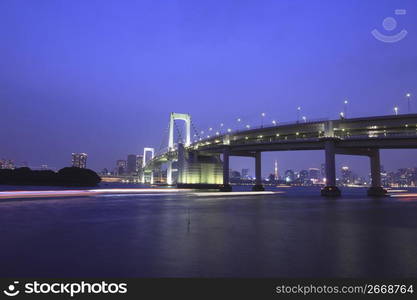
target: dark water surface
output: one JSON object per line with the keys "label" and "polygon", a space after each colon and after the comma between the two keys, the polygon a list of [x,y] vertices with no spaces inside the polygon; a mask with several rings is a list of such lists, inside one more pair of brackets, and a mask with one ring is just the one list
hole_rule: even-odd
{"label": "dark water surface", "polygon": [[318,188],[283,188],[284,194],[247,196],[197,196],[188,194],[168,195],[104,195],[82,198],[36,199],[0,201],[0,276],[35,276],[66,277],[70,276],[129,277],[356,277],[417,277],[417,196],[398,198],[373,199],[366,197],[364,189],[344,189],[344,196],[337,199],[320,198]]}

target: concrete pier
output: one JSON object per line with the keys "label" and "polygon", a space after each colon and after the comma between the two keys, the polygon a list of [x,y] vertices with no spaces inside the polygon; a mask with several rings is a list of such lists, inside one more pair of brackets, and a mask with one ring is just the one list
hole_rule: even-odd
{"label": "concrete pier", "polygon": [[261,163],[262,163],[261,156],[261,151],[257,151],[255,154],[255,175],[256,179],[255,184],[252,188],[253,191],[263,191],[265,190],[262,184],[262,180]]}
{"label": "concrete pier", "polygon": [[368,190],[367,192],[368,196],[386,196],[387,192],[386,190],[382,188],[381,179],[380,155],[379,148],[375,150],[373,150],[371,155],[370,156],[371,177],[372,183],[371,181],[371,186]]}
{"label": "concrete pier", "polygon": [[220,186],[220,191],[226,192],[231,191],[232,191],[232,188],[229,181],[229,160],[230,152],[229,148],[225,148],[223,151],[223,183],[221,187]]}
{"label": "concrete pier", "polygon": [[168,161],[167,164],[167,185],[173,185],[172,172],[172,161]]}
{"label": "concrete pier", "polygon": [[325,143],[325,161],[326,181],[326,185],[321,191],[322,196],[334,197],[342,195],[339,189],[336,185],[336,180],[335,157],[335,142],[332,140],[327,140]]}

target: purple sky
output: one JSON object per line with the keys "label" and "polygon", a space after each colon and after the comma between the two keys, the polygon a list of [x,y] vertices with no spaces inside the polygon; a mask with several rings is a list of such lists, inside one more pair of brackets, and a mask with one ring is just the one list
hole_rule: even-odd
{"label": "purple sky", "polygon": [[[337,118],[345,98],[349,98],[348,117],[391,114],[396,104],[404,114],[407,110],[404,94],[410,92],[414,94],[412,109],[417,113],[417,2],[413,0],[353,0],[191,1],[92,1],[36,1],[4,0],[0,3],[0,63],[1,141],[0,158],[9,158],[18,162],[27,161],[33,167],[44,163],[57,169],[69,165],[72,151],[89,153],[88,166],[96,170],[113,167],[117,159],[123,159],[128,153],[141,153],[145,146],[160,147],[171,111],[190,113],[197,128],[218,127],[221,122],[233,128],[238,117],[251,124],[260,123],[260,112],[266,112],[265,122],[296,120],[296,106],[302,106],[302,114],[309,118]],[[323,160],[323,151],[311,152],[269,153],[264,156],[264,174],[272,172],[272,159],[277,157],[281,169],[319,167]],[[417,165],[416,150],[382,151],[382,162],[387,169]],[[391,44],[378,41],[370,33],[374,28],[385,34],[396,34],[404,28],[409,32],[404,40]],[[338,164],[351,164],[359,173],[368,174],[368,161],[363,158],[338,156]],[[381,26],[385,17],[395,17],[399,26],[390,33]],[[252,160],[232,159],[232,167],[239,169],[244,167],[255,168]],[[396,16],[393,11],[399,8],[407,9],[407,15]]]}

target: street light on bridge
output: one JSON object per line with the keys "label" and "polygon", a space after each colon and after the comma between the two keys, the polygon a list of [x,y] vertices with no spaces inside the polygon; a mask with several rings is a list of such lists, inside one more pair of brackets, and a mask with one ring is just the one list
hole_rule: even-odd
{"label": "street light on bridge", "polygon": [[344,112],[340,112],[340,117],[341,119],[345,119],[345,113]]}
{"label": "street light on bridge", "polygon": [[299,105],[297,108],[297,123],[299,123],[300,114],[301,108]]}
{"label": "street light on bridge", "polygon": [[307,121],[307,120],[306,116],[303,116],[302,118],[305,124]]}
{"label": "street light on bridge", "polygon": [[276,125],[277,123],[276,119],[275,121],[274,119],[272,122],[273,125]]}
{"label": "street light on bridge", "polygon": [[406,96],[408,108],[408,112],[410,115],[411,111],[411,102],[410,104],[411,97],[411,93],[407,93]]}
{"label": "street light on bridge", "polygon": [[343,114],[344,112],[344,119],[347,115],[347,106],[349,102],[347,101],[349,100],[344,100],[344,109]]}
{"label": "street light on bridge", "polygon": [[238,126],[238,131],[240,129],[240,125],[242,120],[240,119],[242,118],[237,118]]}
{"label": "street light on bridge", "polygon": [[394,108],[395,115],[398,115],[398,111],[399,109],[396,105]]}
{"label": "street light on bridge", "polygon": [[263,127],[263,124],[264,118],[266,114],[263,112],[261,114],[261,127]]}

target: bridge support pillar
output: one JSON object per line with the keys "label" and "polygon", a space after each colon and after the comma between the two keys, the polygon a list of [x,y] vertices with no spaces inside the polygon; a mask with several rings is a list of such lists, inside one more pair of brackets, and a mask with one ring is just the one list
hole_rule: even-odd
{"label": "bridge support pillar", "polygon": [[326,181],[326,185],[321,191],[321,196],[334,197],[342,195],[340,191],[336,184],[336,180],[335,157],[335,143],[332,139],[325,142],[325,161]]}
{"label": "bridge support pillar", "polygon": [[255,178],[256,176],[255,184],[252,188],[253,191],[263,191],[265,190],[262,184],[262,180],[261,163],[261,152],[259,151],[258,150],[255,154]]}
{"label": "bridge support pillar", "polygon": [[172,161],[168,161],[167,164],[167,185],[171,185],[173,184],[172,175]]}
{"label": "bridge support pillar", "polygon": [[371,186],[367,191],[368,196],[386,196],[387,192],[386,190],[382,188],[381,179],[380,155],[379,149],[377,149],[373,151],[374,152],[370,155],[371,173],[371,181],[372,179]]}
{"label": "bridge support pillar", "polygon": [[221,187],[220,186],[220,191],[227,192],[232,191],[232,188],[229,181],[229,160],[230,152],[229,148],[225,148],[223,151],[223,183]]}

